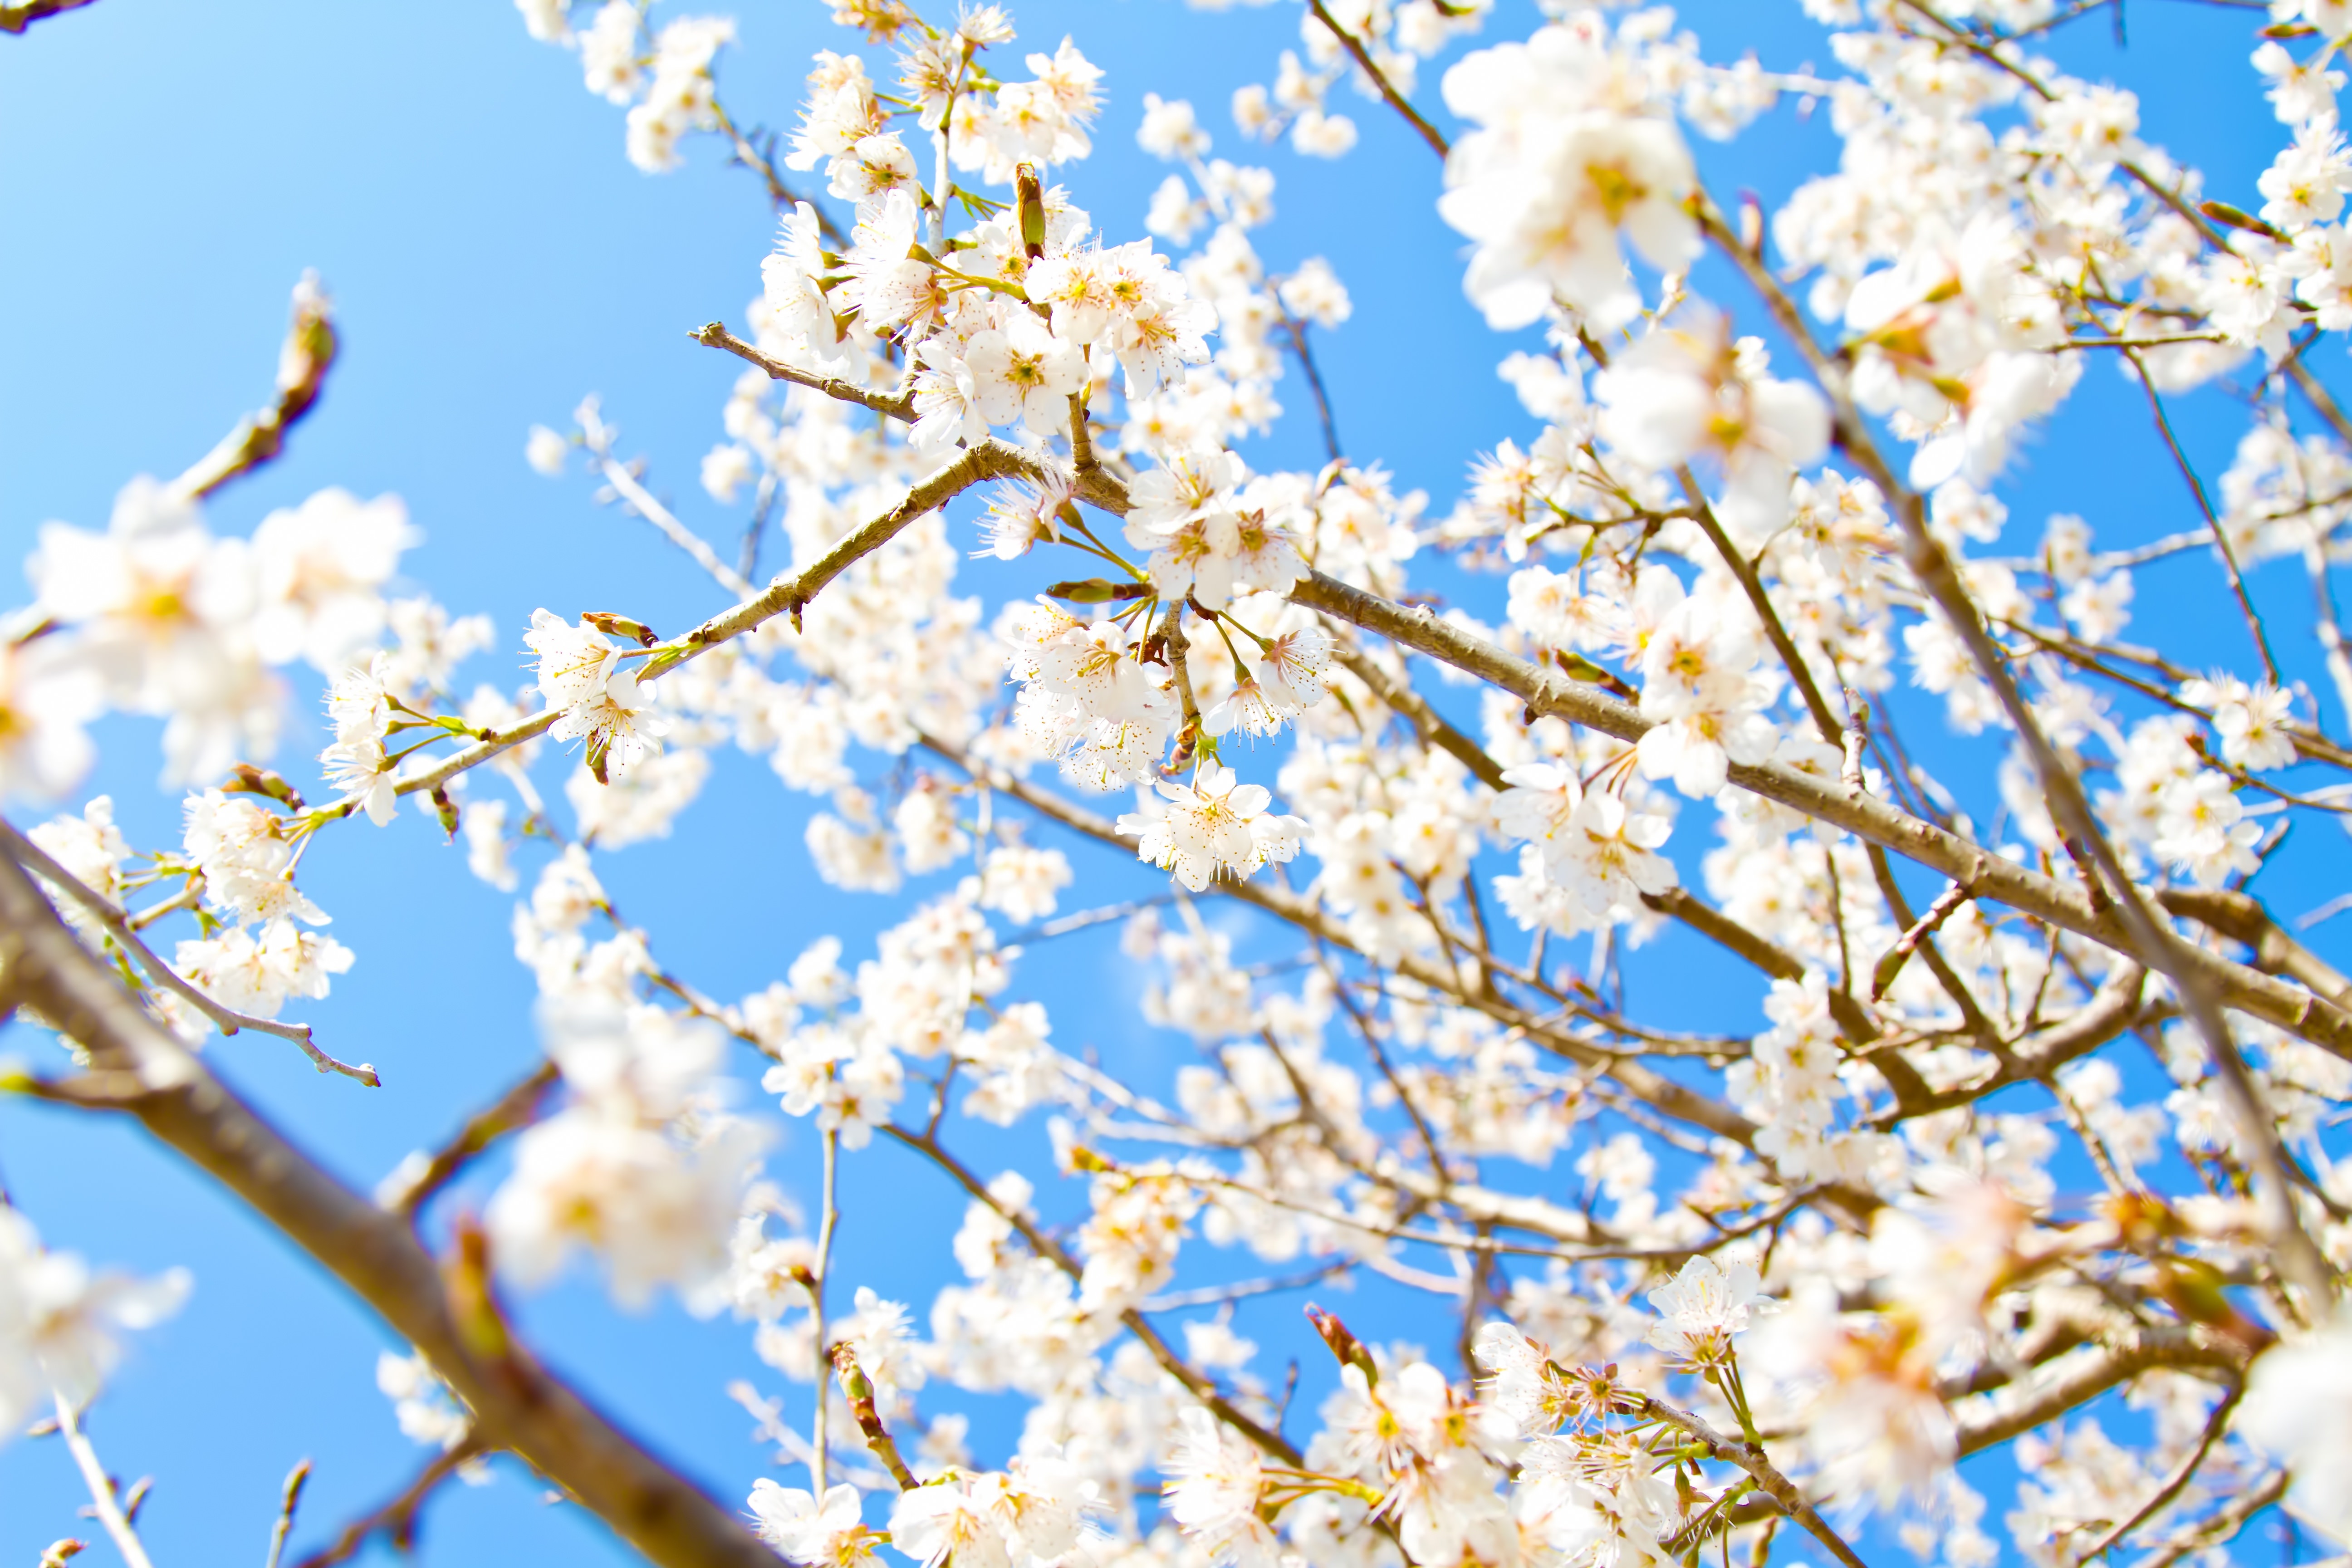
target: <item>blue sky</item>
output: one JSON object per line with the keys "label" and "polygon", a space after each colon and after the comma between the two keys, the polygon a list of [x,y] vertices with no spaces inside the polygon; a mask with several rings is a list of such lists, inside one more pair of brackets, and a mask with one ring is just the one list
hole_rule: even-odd
{"label": "blue sky", "polygon": [[[47,519],[102,526],[115,490],[133,473],[175,474],[267,394],[290,284],[314,266],[335,298],[345,346],[323,403],[276,466],[220,497],[213,525],[233,534],[326,484],[404,496],[425,537],[405,574],[458,613],[489,612],[501,637],[466,679],[514,679],[530,609],[618,608],[667,628],[718,607],[719,592],[639,522],[523,467],[522,433],[593,391],[684,519],[730,551],[741,521],[693,482],[737,365],[685,340],[702,321],[739,318],[772,229],[757,184],[698,142],[684,173],[647,179],[623,160],[620,113],[583,91],[572,58],[529,40],[510,6],[194,5],[104,0],[0,45],[0,198],[13,262],[0,324],[0,557],[22,554]],[[139,1269],[194,1264],[197,1293],[178,1320],[142,1340],[93,1426],[111,1467],[159,1483],[142,1523],[162,1564],[260,1552],[281,1476],[299,1455],[318,1462],[297,1549],[394,1488],[419,1460],[373,1386],[380,1330],[236,1209],[119,1124],[0,1102],[0,1173],[53,1243]],[[1507,350],[1461,299],[1457,239],[1434,216],[1435,158],[1376,104],[1350,102],[1364,144],[1336,166],[1241,144],[1223,104],[1297,38],[1294,5],[1202,16],[1166,0],[1018,5],[1023,47],[1049,47],[1067,30],[1108,74],[1097,155],[1066,177],[1107,234],[1132,237],[1161,170],[1131,142],[1143,92],[1193,98],[1224,155],[1277,171],[1276,221],[1255,237],[1272,267],[1327,254],[1354,293],[1356,316],[1318,348],[1347,447],[1448,508],[1475,452],[1535,427],[1492,372]],[[282,1042],[238,1037],[211,1047],[215,1065],[355,1183],[369,1184],[532,1063],[530,976],[510,958],[508,900],[476,882],[419,819],[343,831],[305,862],[305,880],[360,962],[312,1016],[330,1050],[383,1068],[382,1093],[312,1075]],[[839,931],[853,958],[906,907],[818,885],[800,840],[808,804],[730,752],[673,840],[605,858],[615,900],[711,993],[733,996],[764,983],[817,933]],[[763,1468],[723,1384],[740,1375],[775,1388],[739,1326],[622,1315],[581,1283],[529,1301],[524,1317],[554,1362],[730,1499]],[[2127,50],[2099,20],[2058,40],[2070,68],[2141,87],[2147,135],[2208,169],[2213,192],[2252,207],[2252,182],[2283,136],[2254,91],[2245,16],[2176,0],[2132,0]],[[2021,533],[2064,509],[2089,515],[2108,547],[2188,527],[2194,515],[2128,387],[2102,364],[2022,458],[2007,493]],[[841,1281],[926,1303],[961,1208],[938,1177],[878,1147],[846,1166]],[[1015,985],[1055,1009],[1057,1043],[1091,1042],[1123,1076],[1160,1082],[1191,1050],[1132,1017],[1141,981],[1114,958],[1114,927],[1033,955]],[[509,1468],[487,1489],[452,1489],[433,1513],[425,1550],[433,1563],[621,1560],[599,1530]],[[812,0],[752,6],[720,72],[730,106],[771,125],[790,125],[809,50],[844,43]],[[61,1448],[20,1441],[0,1450],[0,1560],[28,1561],[58,1534],[91,1532]],[[2139,633],[2244,668],[2243,638],[2209,562],[2195,556],[2142,577]],[[1664,943],[1632,964],[1633,994],[1694,1026],[1755,1026],[1753,980]],[[1714,187],[1778,196],[1835,153],[1827,128],[1785,106],[1738,146],[1701,149]],[[100,776],[136,845],[176,842],[176,800],[154,789],[152,727],[112,721]],[[1717,58],[1753,46],[1773,66],[1828,58],[1792,4],[1685,6]],[[2307,847],[2261,884],[2292,912],[2342,888],[2341,845],[2310,824]],[[2209,483],[2225,467],[2237,426],[2211,396],[2181,411],[2184,438]],[[1253,461],[1318,464],[1311,409],[1295,376],[1280,389],[1294,413]],[[2289,643],[2307,626],[2306,593],[2291,565],[2254,583]],[[982,1168],[1037,1159],[1032,1129],[956,1133]],[[1158,882],[1073,847],[1082,875],[1107,897]],[[318,741],[306,692],[278,760],[305,779]],[[1244,1331],[1289,1336],[1296,1297],[1246,1311]],[[1370,1289],[1342,1310],[1396,1333],[1411,1320]],[[969,574],[992,602],[1027,590],[1024,574],[993,565]],[[808,1143],[787,1133],[772,1168],[805,1192]],[[985,1458],[1006,1438],[1003,1406],[971,1400]],[[1941,716],[1915,704],[1908,733],[1941,755]],[[1445,584],[1492,613],[1499,583]],[[2341,347],[2327,344],[2319,368],[2341,382]],[[1723,279],[1702,281],[1753,319]]]}

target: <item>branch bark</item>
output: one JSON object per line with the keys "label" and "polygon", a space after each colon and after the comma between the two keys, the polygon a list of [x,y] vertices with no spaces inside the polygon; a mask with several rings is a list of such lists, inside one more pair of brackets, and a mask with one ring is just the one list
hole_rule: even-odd
{"label": "branch bark", "polygon": [[288,1141],[197,1061],[76,938],[15,861],[0,857],[0,991],[13,1005],[26,1006],[88,1050],[98,1074],[125,1089],[110,1101],[137,1119],[152,1135],[215,1179],[334,1276],[392,1330],[417,1349],[468,1407],[484,1443],[510,1449],[596,1514],[641,1553],[667,1568],[773,1568],[774,1557],[725,1508],[641,1447],[517,1343],[487,1356],[469,1347],[444,1289],[436,1262],[403,1219],[384,1213]]}

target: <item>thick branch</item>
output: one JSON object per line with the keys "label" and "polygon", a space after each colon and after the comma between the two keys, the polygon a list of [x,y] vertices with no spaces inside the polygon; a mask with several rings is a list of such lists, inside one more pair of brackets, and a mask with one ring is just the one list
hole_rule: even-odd
{"label": "thick branch", "polygon": [[2030,1036],[2011,1048],[2007,1062],[1989,1077],[1974,1083],[1934,1093],[1916,1105],[1898,1108],[1874,1123],[1883,1130],[1911,1117],[1969,1105],[2015,1082],[2047,1079],[2060,1068],[2098,1048],[2130,1026],[2140,1013],[2140,997],[2147,972],[2137,963],[2118,964],[2092,1000],[2057,1025]]}
{"label": "thick branch", "polygon": [[487,1355],[470,1347],[445,1293],[436,1263],[401,1217],[383,1213],[298,1149],[206,1071],[78,941],[14,861],[0,857],[0,986],[89,1051],[98,1070],[147,1086],[118,1102],[161,1141],[211,1175],[328,1270],[424,1356],[470,1409],[483,1442],[512,1450],[591,1510],[652,1562],[678,1568],[773,1568],[773,1557],[727,1510],[637,1445],[520,1346],[509,1342]]}
{"label": "thick branch", "polygon": [[1961,1457],[1999,1445],[2056,1418],[2137,1375],[2160,1367],[2218,1374],[2234,1382],[2243,1373],[2246,1358],[2243,1349],[2193,1325],[2167,1325],[2130,1330],[2103,1344],[2084,1346],[2053,1359],[2032,1374],[1994,1393],[1974,1396],[1954,1411]]}
{"label": "thick branch", "polygon": [[2166,889],[2155,896],[2168,913],[2197,921],[2218,933],[2253,950],[2253,965],[2266,973],[2285,974],[2340,1007],[2352,1006],[2352,982],[2279,928],[2257,898],[2236,889]]}

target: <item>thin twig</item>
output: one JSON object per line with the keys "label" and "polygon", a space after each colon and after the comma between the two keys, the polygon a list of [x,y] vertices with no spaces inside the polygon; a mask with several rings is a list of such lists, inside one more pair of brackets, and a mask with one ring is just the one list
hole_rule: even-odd
{"label": "thin twig", "polygon": [[1333,34],[1375,85],[1381,97],[1407,121],[1443,160],[1451,151],[1446,139],[1400,94],[1370,57],[1364,44],[1333,17],[1322,0],[1309,0],[1309,8],[1318,20]]}
{"label": "thin twig", "polygon": [[59,889],[98,921],[118,942],[133,954],[157,983],[195,1006],[226,1037],[247,1028],[292,1040],[322,1072],[336,1072],[373,1088],[382,1086],[376,1069],[365,1062],[355,1067],[327,1055],[312,1042],[310,1026],[285,1024],[236,1012],[214,1000],[162,961],[131,929],[123,911],[81,883],[13,825],[0,820],[0,847],[20,864]]}
{"label": "thin twig", "polygon": [[289,1473],[283,1485],[280,1510],[272,1528],[265,1568],[278,1568],[299,1502],[311,1470],[311,1461],[306,1458],[299,1461]]}
{"label": "thin twig", "polygon": [[836,1186],[838,1153],[838,1129],[830,1127],[824,1131],[820,1227],[808,1291],[812,1299],[812,1336],[815,1395],[811,1466],[814,1496],[824,1498],[828,1485],[829,1435],[825,1285],[837,1216]]}
{"label": "thin twig", "polygon": [[1307,1272],[1286,1277],[1263,1279],[1235,1284],[1156,1295],[1138,1304],[1139,1310],[1147,1312],[1178,1310],[1224,1303],[1310,1287],[1357,1266],[1357,1259],[1344,1256]]}
{"label": "thin twig", "polygon": [[1333,651],[1335,660],[1363,682],[1379,700],[1406,719],[1419,733],[1425,745],[1433,744],[1459,759],[1482,784],[1498,792],[1506,788],[1502,767],[1478,743],[1438,714],[1404,678],[1393,678],[1370,658],[1347,642],[1335,641]]}
{"label": "thin twig", "polygon": [[[1160,1365],[1223,1421],[1245,1436],[1266,1455],[1294,1468],[1304,1463],[1301,1452],[1279,1434],[1238,1409],[1218,1391],[1213,1382],[1178,1353],[1139,1310],[1130,1307],[1120,1313],[1120,1321]],[[929,1134],[917,1135],[886,1121],[878,1130],[902,1144],[927,1156],[972,1197],[1005,1220],[1038,1257],[1047,1258],[1075,1281],[1084,1273],[1083,1268],[1066,1248],[1039,1227],[1030,1216],[1002,1203],[970,1169],[953,1157]]]}
{"label": "thin twig", "polygon": [[2183,1459],[2139,1508],[2076,1556],[2077,1563],[2086,1563],[2102,1555],[2171,1502],[2187,1485],[2226,1429],[2230,1417],[2243,1394],[2242,1384],[2230,1388],[2210,1414],[2195,1449]]}
{"label": "thin twig", "polygon": [[740,576],[748,581],[756,579],[761,542],[780,489],[774,473],[763,475],[759,486],[751,517],[746,526],[740,551],[737,569]]}
{"label": "thin twig", "polygon": [[94,1512],[124,1558],[128,1568],[154,1568],[152,1562],[116,1495],[113,1483],[79,1423],[77,1410],[61,1394],[53,1396],[58,1427],[67,1444],[90,1493]]}
{"label": "thin twig", "polygon": [[1307,342],[1306,323],[1294,314],[1281,299],[1279,283],[1268,290],[1315,401],[1328,461],[1337,463],[1342,460],[1342,449],[1337,432],[1329,396]]}
{"label": "thin twig", "polygon": [[1738,1467],[1755,1480],[1759,1489],[1826,1547],[1844,1568],[1868,1568],[1865,1563],[1821,1516],[1790,1479],[1771,1462],[1761,1443],[1729,1438],[1696,1415],[1645,1395],[1636,1395],[1635,1413],[1679,1429],[1704,1446],[1713,1459]]}
{"label": "thin twig", "polygon": [[1872,976],[1870,1001],[1879,1002],[1913,953],[1970,896],[1968,885],[1956,881],[1947,888],[1876,964]]}
{"label": "thin twig", "polygon": [[[1042,470],[1037,460],[999,441],[990,439],[916,484],[898,505],[843,538],[824,556],[798,573],[778,578],[759,594],[653,649],[640,679],[652,679],[781,616],[791,616],[797,631],[802,613],[832,581],[908,527],[969,489],[992,479],[1034,476]],[[550,708],[458,752],[421,773],[403,778],[394,790],[400,795],[429,791],[519,745],[548,732],[562,713]]]}
{"label": "thin twig", "polygon": [[756,591],[753,584],[719,557],[706,541],[681,523],[670,510],[649,493],[626,467],[607,456],[601,456],[598,468],[625,502],[738,597],[745,597]]}
{"label": "thin twig", "polygon": [[542,1062],[488,1107],[469,1118],[457,1136],[436,1152],[412,1178],[379,1193],[379,1206],[413,1218],[432,1197],[446,1186],[464,1168],[503,1134],[536,1120],[548,1092],[562,1076],[554,1062]]}
{"label": "thin twig", "polygon": [[488,1451],[479,1439],[471,1436],[433,1458],[400,1493],[347,1526],[329,1546],[301,1560],[295,1568],[330,1568],[356,1555],[373,1535],[385,1534],[404,1552],[413,1540],[418,1515],[432,1493],[459,1467]]}
{"label": "thin twig", "polygon": [[2224,563],[2227,577],[2273,687],[2284,687],[2260,616],[2253,605],[2226,529],[2173,432],[2161,398],[2137,353],[2127,351],[2125,355],[2143,388],[2163,442],[2191,492]]}
{"label": "thin twig", "polygon": [[767,374],[772,379],[803,386],[906,423],[914,419],[913,398],[872,391],[838,378],[815,374],[780,362],[731,333],[720,322],[713,321],[688,334],[693,341],[736,355]]}
{"label": "thin twig", "polygon": [[613,456],[614,432],[591,405],[583,404],[581,412],[583,443],[604,478],[624,501],[738,598],[750,597],[756,590],[751,583],[719,558],[709,544],[686,526],[642,485],[634,473]]}
{"label": "thin twig", "polygon": [[293,290],[290,325],[280,358],[278,397],[270,406],[246,417],[213,450],[173,481],[173,491],[190,500],[208,496],[236,477],[249,473],[276,458],[282,450],[286,435],[314,406],[339,349],[328,298],[320,291],[315,273],[307,273]]}
{"label": "thin twig", "polygon": [[[919,1484],[900,1455],[895,1442],[879,1416],[873,1384],[858,1365],[853,1344],[845,1340],[833,1346],[830,1359],[854,1419],[868,1448],[884,1466],[902,1492],[914,1489]],[[824,1383],[819,1384],[820,1406],[824,1401]]]}
{"label": "thin twig", "polygon": [[2263,1482],[2237,1495],[2217,1511],[2186,1529],[2176,1538],[2134,1564],[2134,1568],[2168,1568],[2186,1555],[2227,1542],[2257,1514],[2276,1503],[2287,1489],[2287,1472],[2274,1469]]}
{"label": "thin twig", "polygon": [[[720,132],[729,138],[737,161],[758,174],[765,186],[772,205],[779,210],[793,208],[805,200],[782,181],[771,154],[775,138],[770,134],[771,153],[761,152],[748,134],[740,130],[714,91],[709,104]],[[847,241],[831,216],[814,203],[809,203],[822,233],[836,249],[847,249]]]}

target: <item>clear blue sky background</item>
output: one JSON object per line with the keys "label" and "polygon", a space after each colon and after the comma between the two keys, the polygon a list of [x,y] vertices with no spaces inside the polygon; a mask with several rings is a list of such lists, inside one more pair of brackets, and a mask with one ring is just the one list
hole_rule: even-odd
{"label": "clear blue sky background", "polygon": [[[716,607],[718,592],[639,522],[523,468],[521,435],[595,391],[686,520],[730,549],[741,522],[693,482],[736,365],[685,340],[706,319],[740,317],[772,227],[755,182],[698,142],[683,174],[647,179],[624,162],[620,113],[583,91],[574,58],[530,41],[509,5],[381,6],[105,1],[0,45],[0,226],[12,259],[0,320],[0,557],[21,556],[46,519],[102,527],[115,490],[133,473],[175,474],[267,394],[290,283],[315,266],[336,299],[345,346],[322,405],[277,466],[222,496],[212,521],[233,534],[323,485],[403,495],[425,536],[406,574],[457,612],[493,614],[501,642],[465,679],[514,679],[530,609],[618,608],[667,628]],[[0,1172],[53,1244],[142,1270],[192,1263],[198,1289],[180,1318],[138,1342],[93,1428],[113,1468],[158,1479],[142,1526],[164,1568],[258,1556],[285,1469],[302,1454],[318,1461],[297,1548],[392,1490],[419,1461],[373,1385],[378,1326],[228,1203],[118,1124],[0,1102]],[[1491,370],[1507,349],[1461,300],[1457,240],[1434,219],[1435,160],[1374,104],[1350,102],[1365,144],[1336,167],[1239,144],[1223,105],[1297,38],[1295,5],[1202,16],[1166,0],[1031,3],[1015,8],[1024,50],[1071,32],[1108,75],[1097,155],[1066,178],[1111,237],[1131,237],[1162,171],[1131,142],[1143,91],[1192,98],[1225,154],[1278,171],[1277,220],[1256,237],[1272,266],[1328,254],[1355,294],[1356,317],[1320,348],[1347,448],[1449,507],[1473,454],[1534,427]],[[510,958],[508,899],[475,882],[425,822],[405,814],[394,830],[342,829],[306,860],[305,880],[360,962],[312,1016],[330,1049],[383,1068],[383,1092],[314,1076],[281,1041],[215,1043],[215,1065],[355,1183],[368,1185],[534,1061],[530,976]],[[835,894],[817,882],[801,842],[807,804],[731,751],[672,841],[604,858],[618,903],[701,987],[725,997],[761,985],[817,933],[840,931],[854,961],[908,903]],[[579,1282],[526,1302],[523,1315],[552,1361],[730,1500],[764,1470],[725,1381],[778,1386],[739,1325],[622,1315]],[[2252,182],[2283,136],[2254,91],[2246,16],[2170,0],[2132,0],[2125,53],[2104,19],[2074,27],[2056,47],[2073,68],[2141,87],[2148,135],[2208,169],[2214,192],[2252,207]],[[2195,517],[2127,388],[2102,363],[2023,460],[2008,493],[2021,536],[2056,510],[2083,511],[2110,547],[2189,526]],[[878,1148],[847,1163],[840,1279],[926,1306],[962,1205],[937,1176]],[[1091,1045],[1123,1077],[1157,1086],[1192,1049],[1133,1016],[1140,982],[1103,930],[1030,958],[1015,987],[1054,1007],[1057,1043]],[[435,1564],[624,1560],[597,1527],[506,1468],[488,1489],[452,1489],[432,1514],[424,1550]],[[813,0],[751,5],[720,79],[739,114],[788,127],[810,49],[845,45]],[[20,1440],[0,1450],[0,1562],[27,1562],[60,1533],[95,1534],[60,1447]],[[2210,563],[2190,558],[2143,576],[2137,628],[2191,658],[2249,662]],[[1755,982],[1680,944],[1662,943],[1631,965],[1634,1002],[1696,1026],[1755,1028]],[[1718,193],[1748,185],[1772,200],[1835,155],[1827,128],[1784,107],[1739,146],[1701,149]],[[152,727],[115,721],[100,777],[138,847],[177,842],[177,800],[155,790]],[[1716,2],[1685,8],[1718,58],[1749,46],[1780,67],[1829,58],[1794,5]],[[2261,887],[2293,912],[2342,887],[2340,842],[2312,825]],[[2237,426],[2212,396],[2182,423],[2209,482],[2225,467]],[[1281,389],[1295,413],[1256,461],[1319,462],[1303,385]],[[2256,580],[2289,644],[2309,622],[2291,566]],[[982,1168],[1037,1160],[1038,1138],[956,1131]],[[1154,880],[1073,845],[1083,877],[1111,897]],[[308,690],[278,759],[304,781],[318,739]],[[1287,1344],[1297,1301],[1284,1296],[1244,1310],[1243,1331]],[[1405,1307],[1368,1289],[1342,1308],[1380,1334],[1407,1331]],[[973,1412],[982,1459],[1002,1459],[1011,1407],[944,1398]],[[772,1168],[805,1193],[810,1148],[788,1134]],[[1025,576],[993,565],[969,574],[994,602],[1025,590]],[[1937,710],[1913,705],[1909,733],[1943,755]],[[1443,584],[1493,614],[1500,584]],[[1488,37],[1524,36],[1528,7],[1513,4]],[[1982,1476],[1996,1520],[2011,1498],[1999,1468]],[[1295,1422],[1328,1383],[1310,1357]],[[2343,349],[2326,344],[2317,363],[2339,380]],[[1439,119],[1433,71],[1418,96]],[[40,1048],[19,1029],[0,1048]]]}

